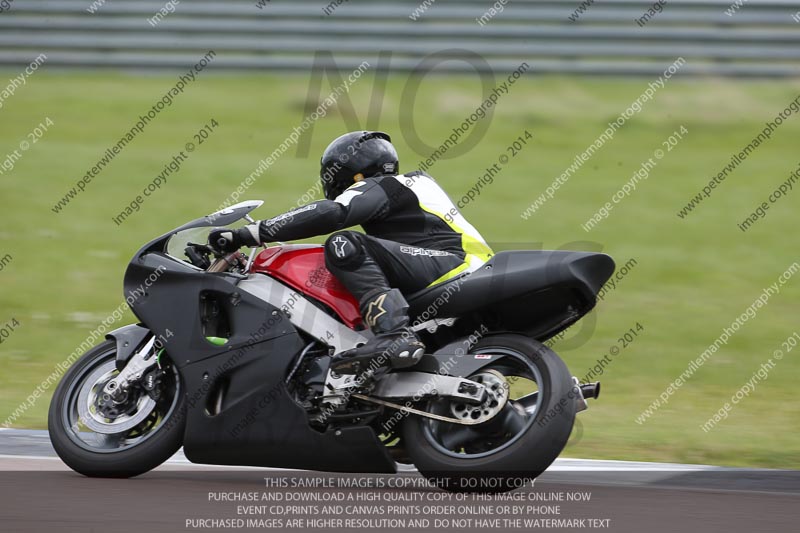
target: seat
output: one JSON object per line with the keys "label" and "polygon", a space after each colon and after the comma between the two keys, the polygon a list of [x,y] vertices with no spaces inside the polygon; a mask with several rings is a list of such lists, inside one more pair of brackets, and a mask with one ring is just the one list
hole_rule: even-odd
{"label": "seat", "polygon": [[594,306],[597,293],[614,271],[614,262],[608,255],[589,252],[555,251],[504,251],[496,254],[485,264],[477,270],[407,296],[412,317],[450,318],[484,310],[497,314],[522,313],[535,320],[537,314],[564,315],[586,312]]}

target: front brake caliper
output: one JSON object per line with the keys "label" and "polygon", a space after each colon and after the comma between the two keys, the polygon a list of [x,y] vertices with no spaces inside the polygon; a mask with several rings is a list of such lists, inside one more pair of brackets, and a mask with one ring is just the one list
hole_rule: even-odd
{"label": "front brake caliper", "polygon": [[141,383],[142,387],[150,396],[153,400],[158,401],[161,394],[160,384],[163,373],[161,369],[156,367],[148,371],[143,377]]}
{"label": "front brake caliper", "polygon": [[117,401],[126,393],[132,383],[136,382],[142,379],[149,368],[157,364],[159,358],[152,352],[156,339],[154,335],[143,347],[140,351],[133,356],[115,378],[112,379],[104,386],[103,391],[108,394]]}

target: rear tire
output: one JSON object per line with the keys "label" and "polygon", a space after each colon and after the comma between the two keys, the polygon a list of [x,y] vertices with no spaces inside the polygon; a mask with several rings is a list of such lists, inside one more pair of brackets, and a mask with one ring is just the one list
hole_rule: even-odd
{"label": "rear tire", "polygon": [[523,486],[546,470],[563,450],[570,436],[575,418],[576,408],[572,378],[565,364],[556,353],[537,341],[520,335],[502,334],[482,339],[473,349],[471,353],[492,353],[493,349],[514,352],[534,365],[540,376],[539,391],[541,399],[531,419],[526,419],[527,428],[506,446],[481,457],[458,457],[448,453],[432,442],[430,431],[426,432],[425,424],[437,423],[419,416],[406,417],[403,429],[407,452],[420,472],[443,489],[455,492],[505,492]]}
{"label": "rear tire", "polygon": [[94,450],[85,442],[81,441],[69,423],[67,414],[74,406],[68,404],[76,400],[75,387],[101,365],[113,361],[116,355],[116,345],[114,341],[106,341],[87,352],[66,372],[58,386],[51,401],[48,417],[48,428],[51,441],[59,457],[71,468],[77,472],[90,477],[101,477],[124,478],[136,476],[149,471],[161,464],[175,453],[181,447],[185,426],[186,398],[181,387],[172,392],[177,396],[166,416],[139,442],[118,451],[98,448]]}

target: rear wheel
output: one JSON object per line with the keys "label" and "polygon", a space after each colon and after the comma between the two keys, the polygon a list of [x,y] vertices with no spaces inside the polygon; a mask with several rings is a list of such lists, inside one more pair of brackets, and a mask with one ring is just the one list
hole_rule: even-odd
{"label": "rear wheel", "polygon": [[86,353],[65,374],[55,392],[49,408],[48,427],[51,440],[58,455],[70,468],[84,475],[95,477],[132,477],[148,471],[161,464],[180,448],[185,426],[185,397],[177,371],[166,361],[162,361],[155,392],[150,393],[138,386],[133,386],[122,401],[115,402],[104,396],[102,390],[106,383],[118,374],[116,367],[116,345],[114,341],[106,341]]}
{"label": "rear wheel", "polygon": [[444,399],[431,400],[425,410],[439,415],[471,421],[472,425],[463,425],[417,416],[407,417],[403,429],[407,452],[420,472],[443,488],[453,491],[484,492],[503,492],[522,486],[543,472],[559,455],[568,441],[573,426],[576,409],[574,386],[567,367],[557,354],[537,341],[520,335],[505,334],[485,338],[476,345],[471,355],[491,355],[486,365],[467,377],[483,384],[489,392],[489,396],[482,406],[472,406]]}

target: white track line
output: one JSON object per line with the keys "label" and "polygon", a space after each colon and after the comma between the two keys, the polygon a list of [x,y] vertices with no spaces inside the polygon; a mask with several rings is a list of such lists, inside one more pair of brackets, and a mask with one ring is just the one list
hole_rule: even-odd
{"label": "white track line", "polygon": [[7,459],[14,459],[18,460],[23,459],[41,460],[45,460],[62,461],[59,457],[46,456],[24,455],[16,455],[0,454],[0,460]]}
{"label": "white track line", "polygon": [[[726,467],[696,464],[665,463],[617,460],[601,460],[570,458],[559,458],[548,468],[547,472],[640,472],[644,473],[669,472],[724,471],[730,472],[737,471],[768,471],[772,469]],[[237,466],[221,465],[200,465],[189,461],[181,450],[163,464],[176,465],[213,466],[224,468],[275,470],[285,470],[278,468]],[[9,437],[30,438],[36,440],[49,440],[46,430],[22,430],[14,428],[0,428],[0,432],[5,431],[10,431]],[[0,458],[58,459],[53,457],[30,455],[16,455],[0,454]],[[401,471],[416,471],[413,467],[398,465]]]}
{"label": "white track line", "polygon": [[730,468],[707,465],[693,464],[662,463],[615,460],[597,460],[566,458],[558,458],[547,471],[579,471],[584,472],[588,471],[643,472],[678,472],[716,470],[729,470]]}
{"label": "white track line", "polygon": [[[575,459],[557,459],[555,463],[549,468],[547,472],[652,472],[698,471],[715,470],[742,470],[702,465],[689,465],[662,463],[653,463],[618,461],[610,461]],[[280,468],[227,465],[210,465],[193,463],[187,459],[182,452],[178,452],[162,465],[173,465],[236,469],[269,470],[286,470]],[[24,459],[61,461],[60,458],[51,456],[0,454],[0,459]],[[417,470],[403,465],[397,465],[403,467],[402,472],[413,472]]]}

